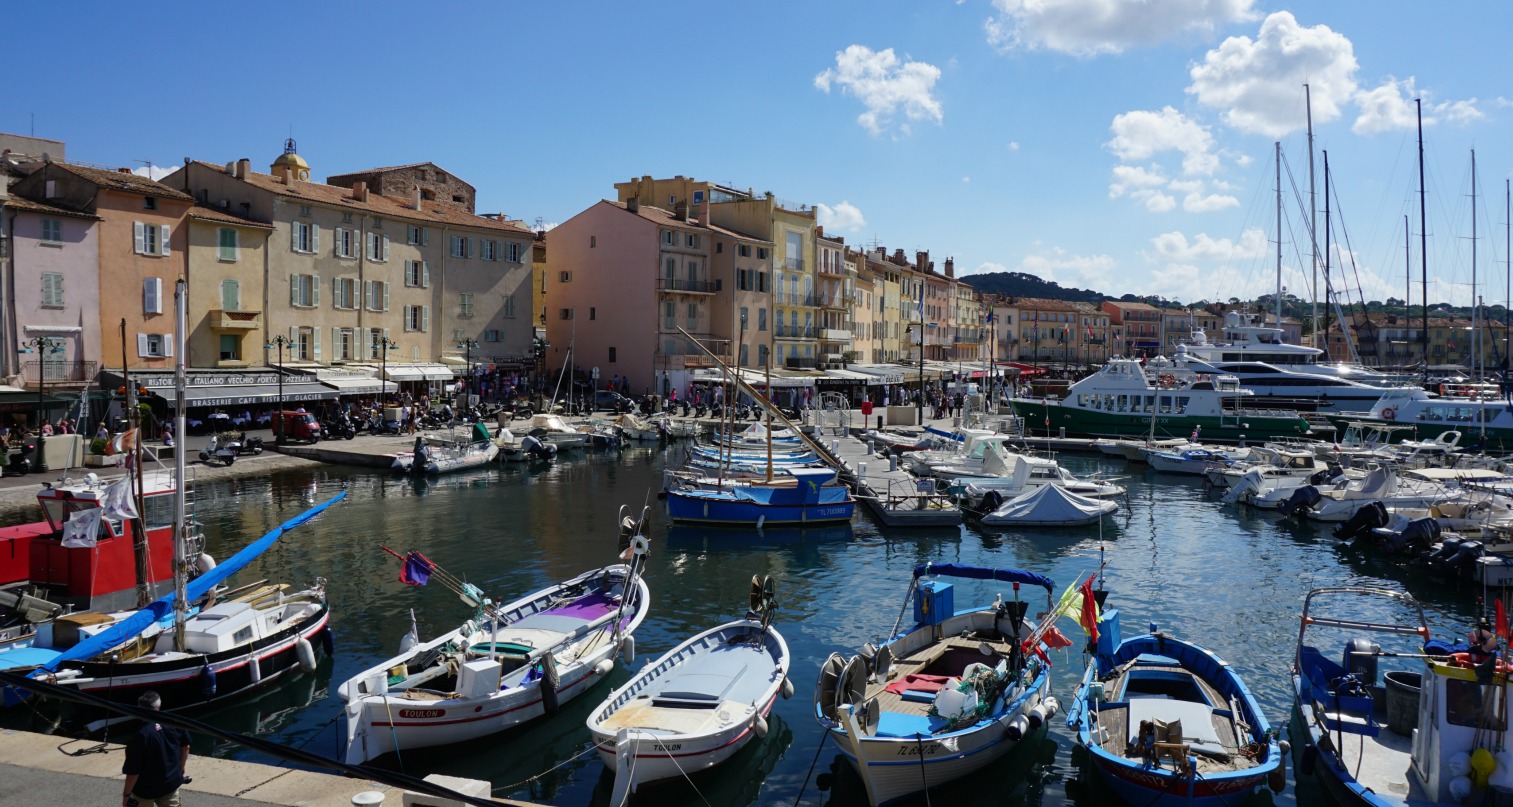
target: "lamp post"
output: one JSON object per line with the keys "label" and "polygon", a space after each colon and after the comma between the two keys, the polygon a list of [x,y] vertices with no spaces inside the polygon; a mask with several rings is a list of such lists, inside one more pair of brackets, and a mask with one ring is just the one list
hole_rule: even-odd
{"label": "lamp post", "polygon": [[36,353],[38,357],[38,402],[37,435],[33,472],[44,472],[48,470],[45,459],[42,425],[46,420],[45,399],[45,386],[46,366],[49,355],[63,352],[62,340],[46,337],[37,337],[22,343],[20,353]]}
{"label": "lamp post", "polygon": [[467,394],[471,395],[474,381],[473,369],[471,355],[472,350],[479,347],[479,343],[475,340],[469,339],[464,339],[458,343],[458,347],[465,350],[466,374],[467,381],[466,386]]}
{"label": "lamp post", "polygon": [[387,392],[387,374],[386,370],[387,356],[388,352],[397,348],[397,343],[388,337],[384,336],[376,343],[380,350],[381,358],[381,389],[379,405],[382,409],[385,403]]}
{"label": "lamp post", "polygon": [[277,398],[277,407],[274,414],[275,444],[280,446],[286,444],[284,421],[282,414],[284,403],[282,390],[283,384],[283,365],[285,348],[290,347],[292,352],[292,342],[289,338],[281,334],[274,337],[270,343],[264,345],[265,351],[277,349],[277,362],[278,372],[277,383],[278,387]]}

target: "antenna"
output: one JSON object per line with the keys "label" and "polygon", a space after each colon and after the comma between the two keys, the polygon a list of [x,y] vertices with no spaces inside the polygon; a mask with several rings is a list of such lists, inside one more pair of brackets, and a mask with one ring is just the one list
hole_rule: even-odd
{"label": "antenna", "polygon": [[156,180],[152,175],[152,170],[154,166],[150,159],[136,159],[135,162],[141,163],[147,167],[147,178]]}

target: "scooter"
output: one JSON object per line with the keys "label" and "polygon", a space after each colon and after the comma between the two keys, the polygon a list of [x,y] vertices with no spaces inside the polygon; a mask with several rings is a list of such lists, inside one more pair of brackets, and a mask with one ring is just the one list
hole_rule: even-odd
{"label": "scooter", "polygon": [[397,420],[386,420],[377,414],[373,414],[364,426],[371,435],[393,434],[397,434],[401,433],[400,424]]}
{"label": "scooter", "polygon": [[205,447],[199,453],[200,460],[208,464],[213,459],[222,463],[227,466],[232,465],[242,451],[242,441],[234,435],[226,433],[214,433],[210,438]]}

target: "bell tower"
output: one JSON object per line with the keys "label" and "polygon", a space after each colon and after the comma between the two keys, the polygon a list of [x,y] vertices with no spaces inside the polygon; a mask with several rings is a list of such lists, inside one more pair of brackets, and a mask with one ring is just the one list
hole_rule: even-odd
{"label": "bell tower", "polygon": [[306,161],[297,154],[295,140],[291,137],[285,141],[283,152],[270,166],[270,173],[276,177],[285,177],[289,179],[306,182],[310,181],[310,170]]}

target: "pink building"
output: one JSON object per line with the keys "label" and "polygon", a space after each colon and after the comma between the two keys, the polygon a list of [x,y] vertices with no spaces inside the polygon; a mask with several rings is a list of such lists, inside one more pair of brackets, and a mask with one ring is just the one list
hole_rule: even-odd
{"label": "pink building", "polygon": [[4,233],[8,238],[12,269],[11,288],[5,298],[4,332],[0,339],[7,379],[34,388],[43,377],[49,389],[72,387],[77,389],[93,381],[101,359],[99,299],[99,217],[15,196],[3,201]]}

